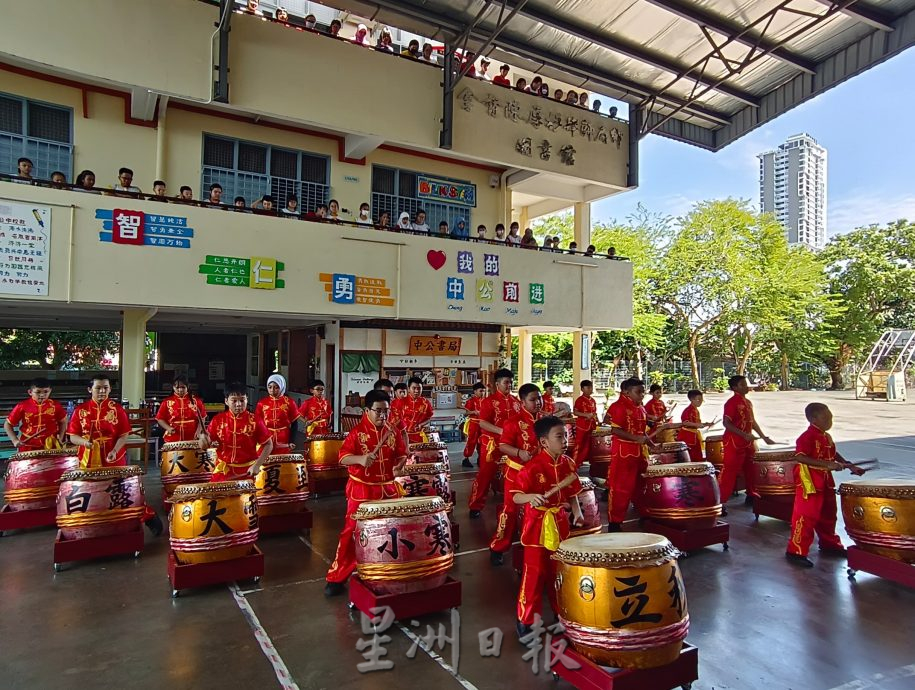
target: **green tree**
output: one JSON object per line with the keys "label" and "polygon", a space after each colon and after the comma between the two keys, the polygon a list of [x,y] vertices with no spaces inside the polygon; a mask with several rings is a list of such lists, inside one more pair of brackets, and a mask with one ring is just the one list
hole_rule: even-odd
{"label": "green tree", "polygon": [[119,333],[106,331],[46,331],[27,329],[0,329],[0,369],[19,369],[24,368],[47,369],[94,369],[111,367],[110,355],[118,351],[120,342]]}

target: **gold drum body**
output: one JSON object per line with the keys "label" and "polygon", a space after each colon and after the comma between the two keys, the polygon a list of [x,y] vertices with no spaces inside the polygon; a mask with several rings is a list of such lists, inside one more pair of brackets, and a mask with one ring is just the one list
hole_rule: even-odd
{"label": "gold drum body", "polygon": [[269,456],[260,469],[255,479],[257,494],[258,512],[260,516],[277,515],[301,512],[309,496],[307,463],[304,454],[279,454]]}
{"label": "gold drum body", "polygon": [[842,483],[839,488],[842,512],[847,532],[858,547],[866,551],[915,565],[915,483],[910,479],[897,479],[887,478],[870,480],[860,479]]}
{"label": "gold drum body", "polygon": [[181,564],[207,563],[238,558],[248,555],[258,536],[258,514],[255,484],[250,479],[202,484],[180,485],[172,493],[170,519],[170,544]]}
{"label": "gold drum body", "polygon": [[705,457],[707,461],[712,463],[720,473],[723,466],[723,447],[724,435],[708,435],[704,440],[705,450]]}
{"label": "gold drum body", "polygon": [[215,466],[213,457],[205,450],[200,449],[199,444],[195,441],[163,443],[160,453],[160,470],[162,485],[166,498],[170,497],[176,486],[183,484],[204,483],[210,481]]}
{"label": "gold drum body", "polygon": [[573,537],[562,542],[553,558],[558,561],[556,580],[560,620],[566,630],[565,636],[576,651],[601,665],[623,668],[650,668],[672,663],[678,656],[690,625],[685,591],[677,559],[678,552],[664,536],[644,533],[615,533]]}
{"label": "gold drum body", "polygon": [[322,435],[307,437],[304,443],[309,473],[315,478],[323,478],[344,477],[348,475],[346,468],[340,464],[339,457],[340,450],[346,437],[342,432]]}
{"label": "gold drum body", "polygon": [[649,464],[653,465],[679,463],[685,463],[690,462],[689,450],[687,444],[683,442],[673,441],[658,444],[658,452],[649,456]]}

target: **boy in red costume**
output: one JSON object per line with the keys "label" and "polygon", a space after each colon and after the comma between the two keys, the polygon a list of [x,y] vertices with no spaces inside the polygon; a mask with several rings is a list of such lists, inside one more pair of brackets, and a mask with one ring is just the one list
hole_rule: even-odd
{"label": "boy in red costume", "polygon": [[323,435],[328,434],[330,430],[333,414],[330,401],[325,398],[326,388],[324,382],[320,380],[313,380],[310,387],[313,396],[302,403],[299,412],[304,421],[306,436]]}
{"label": "boy in red costume", "polygon": [[576,422],[576,434],[575,459],[578,467],[589,461],[591,456],[591,442],[592,432],[596,427],[598,419],[596,401],[592,398],[593,386],[592,381],[586,380],[581,382],[581,395],[575,400],[572,413]]}
{"label": "boy in red costume", "polygon": [[[768,444],[773,445],[774,441],[764,434],[756,421],[752,404],[747,397],[749,386],[745,376],[735,375],[729,379],[728,384],[733,393],[724,406],[723,423],[725,430],[723,441],[723,467],[719,479],[720,492],[722,504],[726,503],[733,493],[738,475],[742,472],[746,483],[747,503],[752,502],[752,497],[755,493],[753,462],[755,450],[753,431]],[[727,515],[726,508],[722,514]]]}
{"label": "boy in red costume", "polygon": [[465,432],[467,437],[463,455],[462,467],[472,468],[473,464],[470,459],[473,456],[474,452],[478,452],[478,464],[479,462],[479,450],[480,432],[479,419],[480,407],[485,395],[486,388],[483,383],[477,382],[473,387],[471,395],[465,403],[464,408],[467,415],[467,419],[465,427]]}
{"label": "boy in red costume", "polygon": [[691,462],[701,462],[703,458],[704,443],[701,429],[710,427],[712,423],[702,423],[699,407],[703,404],[704,396],[700,390],[692,389],[687,394],[690,403],[681,414],[681,426],[677,435],[677,440],[687,444]]}
{"label": "boy in red costume", "polygon": [[[17,404],[10,413],[4,422],[4,430],[15,448],[20,452],[55,448],[63,444],[67,434],[66,411],[57,401],[51,399],[51,384],[47,379],[37,378],[31,381],[28,391],[29,398]],[[18,425],[18,434],[15,429]]]}
{"label": "boy in red costume", "polygon": [[226,387],[225,403],[228,409],[214,417],[208,426],[207,436],[201,436],[201,443],[205,445],[207,440],[218,443],[216,450],[216,464],[211,481],[220,482],[255,477],[261,466],[272,451],[274,445],[271,433],[261,420],[247,409],[248,400],[245,385],[236,382]]}
{"label": "boy in red costume", "polygon": [[620,397],[607,409],[611,424],[611,462],[608,477],[608,509],[609,517],[608,532],[618,532],[629,508],[630,501],[639,485],[640,477],[648,463],[648,449],[647,422],[645,409],[642,405],[644,390],[643,382],[637,378],[631,378],[622,382]]}

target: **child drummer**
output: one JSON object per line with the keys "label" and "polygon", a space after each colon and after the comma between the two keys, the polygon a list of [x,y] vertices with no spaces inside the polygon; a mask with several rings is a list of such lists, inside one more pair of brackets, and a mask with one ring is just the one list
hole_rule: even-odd
{"label": "child drummer", "polygon": [[541,451],[527,462],[518,474],[512,492],[514,502],[524,507],[521,542],[524,547],[524,569],[517,607],[517,631],[520,638],[531,632],[536,617],[540,615],[543,592],[546,588],[553,611],[558,614],[556,590],[552,583],[555,578],[555,567],[551,557],[563,539],[568,538],[570,532],[569,507],[576,527],[584,523],[577,495],[581,489],[574,460],[565,454],[568,446],[567,432],[563,421],[553,415],[539,419],[533,426]]}
{"label": "child drummer", "polygon": [[665,422],[668,415],[667,407],[662,399],[663,395],[663,388],[658,384],[652,384],[649,389],[651,399],[644,405],[649,429],[652,430]]}
{"label": "child drummer", "polygon": [[480,407],[487,389],[483,383],[477,382],[473,386],[471,395],[466,402],[464,407],[467,418],[464,431],[467,437],[463,455],[462,467],[469,468],[474,467],[470,459],[477,451],[479,464],[480,418]]}
{"label": "child drummer", "polygon": [[694,462],[701,462],[703,458],[703,437],[700,429],[711,427],[713,423],[705,423],[701,422],[700,408],[704,400],[703,392],[696,389],[688,390],[687,396],[690,403],[681,414],[681,426],[677,435],[677,440],[687,444],[690,460]]}
{"label": "child drummer", "polygon": [[228,410],[218,414],[212,419],[207,429],[207,434],[201,434],[200,441],[203,448],[209,443],[216,443],[216,466],[211,479],[213,483],[255,477],[261,466],[273,449],[273,439],[268,428],[247,409],[248,401],[245,385],[238,383],[234,383],[227,386],[225,392],[225,403]]}
{"label": "child drummer", "polygon": [[832,413],[826,405],[821,403],[810,403],[805,409],[805,415],[810,425],[796,441],[797,463],[794,472],[796,490],[791,525],[791,531],[786,556],[789,562],[802,567],[813,567],[813,562],[807,557],[815,532],[819,539],[819,551],[828,554],[843,555],[847,552],[836,533],[837,509],[834,480],[831,471],[847,469],[856,475],[864,475],[864,470],[845,460],[836,450],[835,445],[829,433],[833,420]]}
{"label": "child drummer", "polygon": [[203,430],[202,421],[206,419],[206,410],[203,401],[198,397],[190,394],[187,378],[179,375],[174,378],[172,387],[174,393],[162,402],[156,415],[157,424],[164,430],[163,442],[168,443],[195,440]]}
{"label": "child drummer", "polygon": [[51,399],[51,384],[46,378],[36,378],[31,381],[28,390],[29,397],[15,406],[4,422],[4,430],[15,448],[20,452],[57,448],[64,443],[66,436],[66,411],[57,401]]}
{"label": "child drummer", "polygon": [[323,435],[329,433],[333,414],[330,402],[325,398],[326,387],[323,381],[315,379],[310,386],[312,397],[302,403],[299,409],[299,413],[303,419],[306,436]]}
{"label": "child drummer", "polygon": [[290,433],[292,425],[301,417],[295,401],[285,394],[287,386],[285,378],[279,374],[273,374],[268,377],[266,387],[268,396],[258,401],[254,414],[258,421],[262,422],[269,432],[273,441],[273,445],[279,453],[287,453],[292,447],[290,443]]}

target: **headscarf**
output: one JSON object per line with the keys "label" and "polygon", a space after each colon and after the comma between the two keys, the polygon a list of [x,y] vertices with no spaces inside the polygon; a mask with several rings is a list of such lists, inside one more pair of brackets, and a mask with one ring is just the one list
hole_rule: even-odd
{"label": "headscarf", "polygon": [[412,226],[410,222],[410,214],[407,212],[402,212],[399,216],[397,226],[400,229],[411,230]]}
{"label": "headscarf", "polygon": [[462,218],[458,218],[455,223],[453,229],[452,227],[451,235],[455,237],[469,237],[469,232],[466,226],[466,221]]}
{"label": "headscarf", "polygon": [[284,395],[286,391],[287,385],[285,378],[279,374],[273,374],[267,378],[267,384],[275,383],[279,386],[280,392],[280,396]]}

